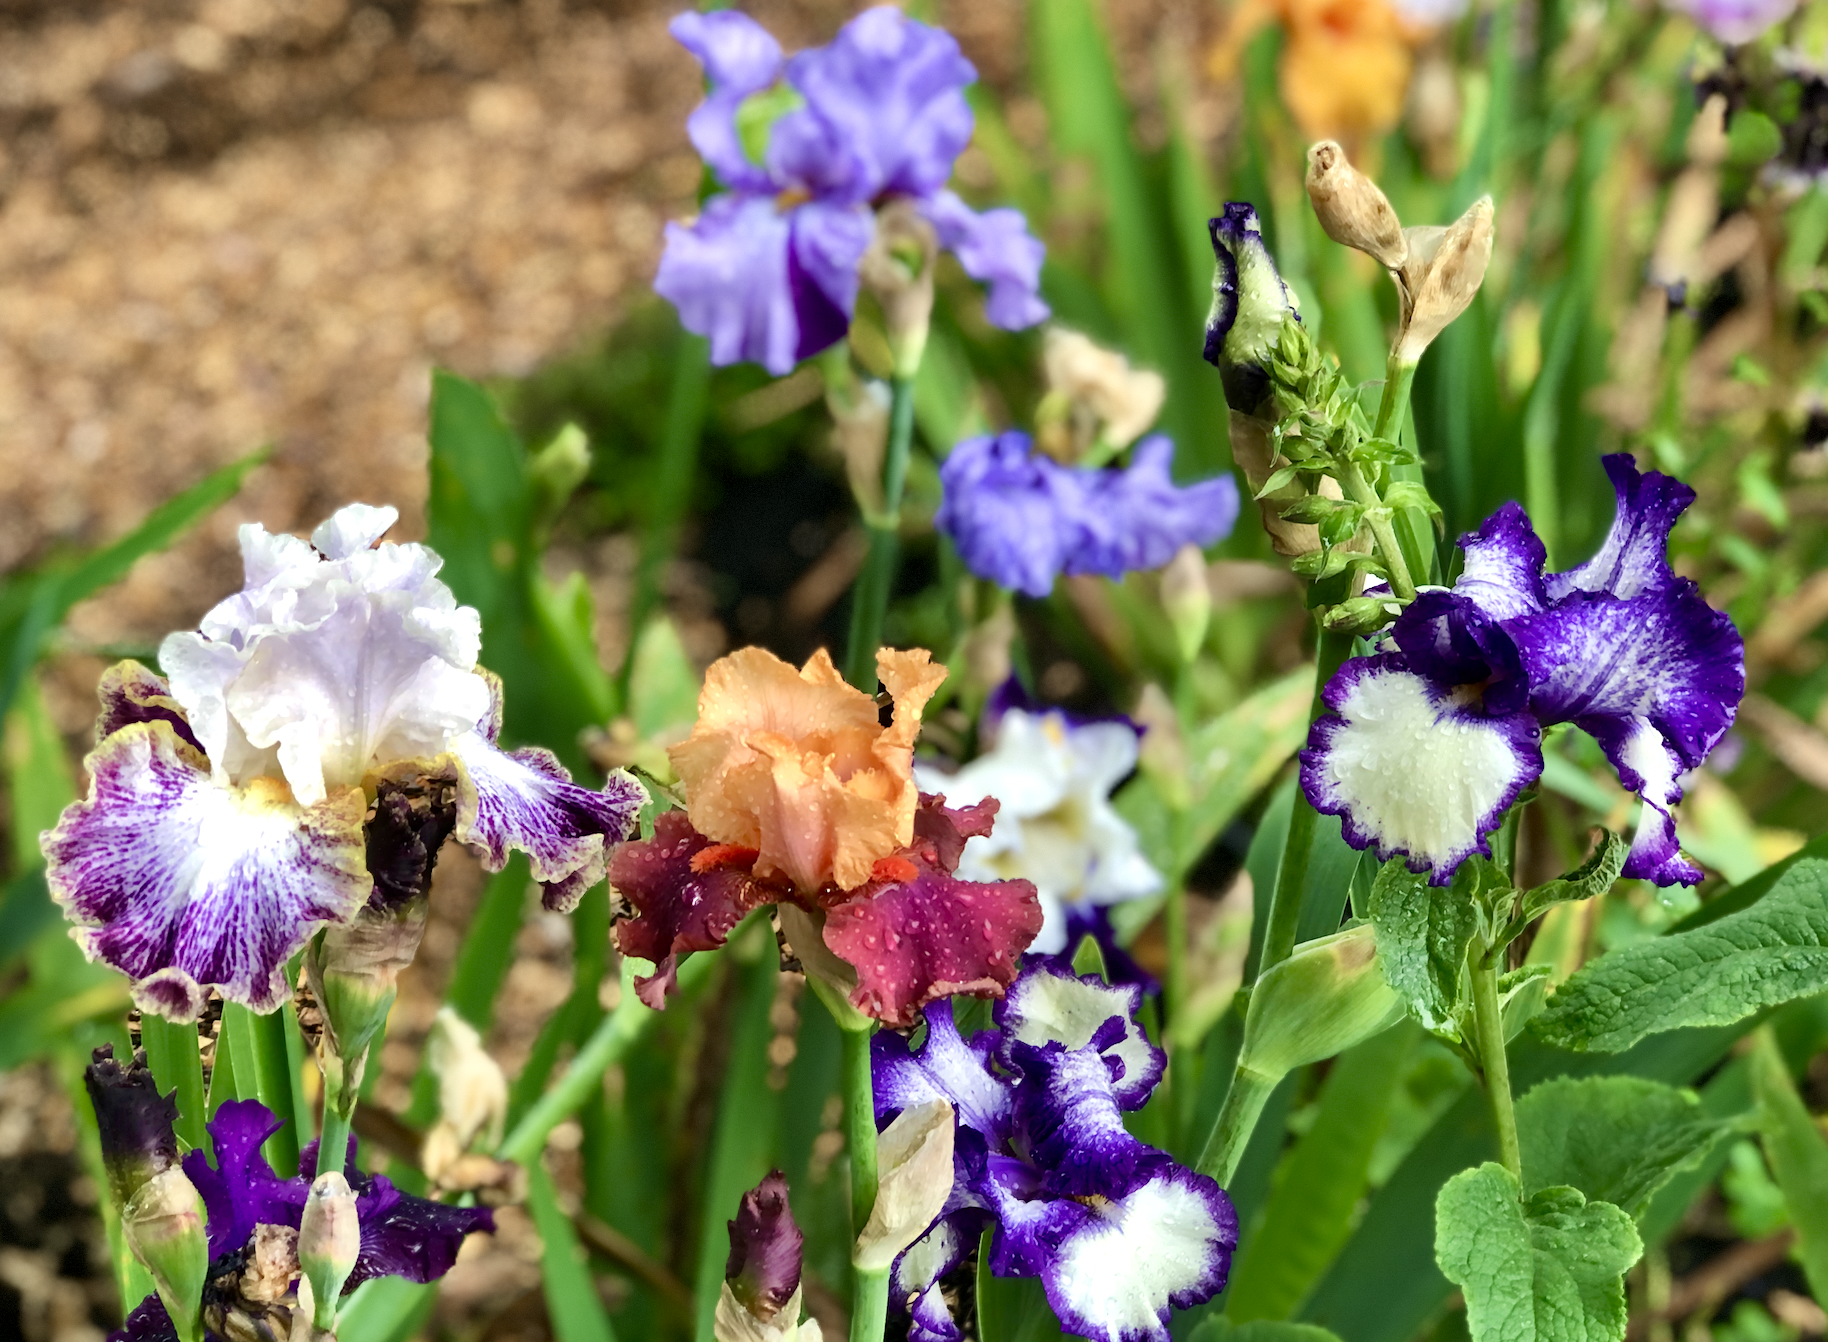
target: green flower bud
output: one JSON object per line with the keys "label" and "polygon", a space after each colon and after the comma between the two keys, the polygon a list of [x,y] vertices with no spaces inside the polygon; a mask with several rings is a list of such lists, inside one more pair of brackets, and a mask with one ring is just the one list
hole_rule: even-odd
{"label": "green flower bud", "polygon": [[301,1218],[297,1247],[300,1270],[312,1285],[314,1325],[326,1329],[334,1327],[336,1308],[344,1284],[354,1268],[360,1249],[360,1235],[355,1196],[342,1173],[332,1171],[319,1174],[312,1184]]}
{"label": "green flower bud", "polygon": [[182,1341],[197,1342],[202,1338],[201,1299],[209,1264],[204,1205],[199,1194],[180,1166],[173,1165],[147,1178],[122,1208],[122,1235],[133,1254],[147,1269]]}
{"label": "green flower bud", "polygon": [[1299,319],[1298,304],[1282,279],[1264,243],[1255,209],[1245,202],[1227,203],[1222,216],[1208,221],[1216,261],[1212,305],[1207,319],[1204,358],[1219,369],[1228,405],[1247,414],[1257,413],[1270,393],[1269,362],[1275,357],[1285,317]]}

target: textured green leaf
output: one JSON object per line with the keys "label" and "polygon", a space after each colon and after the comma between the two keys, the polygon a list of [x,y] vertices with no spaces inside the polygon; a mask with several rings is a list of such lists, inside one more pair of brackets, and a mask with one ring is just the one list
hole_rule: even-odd
{"label": "textured green leaf", "polygon": [[1765,1152],[1797,1233],[1799,1254],[1812,1292],[1818,1301],[1828,1299],[1828,1143],[1803,1104],[1771,1030],[1761,1030],[1751,1059],[1753,1086],[1760,1110]]}
{"label": "textured green leaf", "polygon": [[1576,1051],[1618,1052],[1653,1033],[1692,1026],[1725,1025],[1750,1017],[1762,1009],[1828,989],[1828,861],[1813,858],[1793,864],[1758,903],[1708,924],[1621,948],[1589,964],[1563,984],[1532,1028],[1547,1042]]}
{"label": "textured green leaf", "polygon": [[1529,890],[1523,897],[1521,910],[1508,932],[1507,941],[1555,904],[1587,899],[1606,892],[1619,877],[1629,851],[1629,843],[1610,830],[1602,830],[1601,840],[1593,855],[1577,869],[1560,878]]}
{"label": "textured green leaf", "polygon": [[1613,1342],[1624,1337],[1627,1310],[1622,1276],[1640,1256],[1643,1247],[1631,1218],[1617,1206],[1589,1199],[1572,1187],[1547,1188],[1520,1202],[1518,1183],[1502,1166],[1490,1162],[1455,1176],[1441,1190],[1436,1203],[1436,1257],[1441,1270],[1465,1295],[1469,1330],[1474,1342]]}
{"label": "textured green leaf", "polygon": [[1472,903],[1457,891],[1429,886],[1426,876],[1410,872],[1402,858],[1384,863],[1373,882],[1368,909],[1386,979],[1425,1029],[1450,1039],[1460,1038],[1456,1017],[1467,948],[1478,924]]}
{"label": "textured green leaf", "polygon": [[1639,1077],[1557,1078],[1534,1087],[1517,1102],[1516,1109],[1527,1193],[1558,1185],[1574,1186],[1590,1199],[1614,1204],[1638,1218],[1654,1194],[1677,1172],[1701,1160],[1733,1125],[1706,1116],[1695,1093]]}
{"label": "textured green leaf", "polygon": [[1338,1342],[1336,1335],[1316,1325],[1276,1320],[1258,1319],[1240,1323],[1222,1315],[1206,1319],[1187,1338],[1187,1342]]}

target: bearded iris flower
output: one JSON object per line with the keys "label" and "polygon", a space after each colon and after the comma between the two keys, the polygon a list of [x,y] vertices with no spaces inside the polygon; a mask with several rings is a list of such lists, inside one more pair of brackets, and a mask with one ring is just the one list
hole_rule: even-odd
{"label": "bearded iris flower", "polygon": [[[845,337],[858,292],[858,267],[876,234],[876,209],[898,199],[910,203],[970,276],[989,285],[987,319],[1006,330],[1032,326],[1049,312],[1037,293],[1043,249],[1015,209],[974,211],[944,185],[972,133],[973,116],[962,92],[977,76],[951,36],[882,5],[853,18],[830,44],[784,58],[777,41],[754,21],[736,11],[679,15],[669,30],[702,63],[711,91],[687,122],[691,140],[724,187],[689,224],[670,224],[654,289],[675,305],[686,328],[710,339],[713,363],[758,362],[777,375]],[[752,155],[744,133],[767,99],[787,108],[766,129],[765,146]]]}
{"label": "bearded iris flower", "polygon": [[1099,574],[1110,577],[1163,566],[1186,544],[1211,545],[1229,534],[1241,506],[1236,482],[1228,474],[1180,488],[1169,475],[1174,446],[1164,435],[1151,435],[1136,445],[1129,466],[1098,468],[1067,467],[1034,450],[1029,435],[1013,431],[959,442],[940,467],[944,498],[934,520],[935,527],[951,537],[972,573],[1033,597],[1046,597],[1059,574]]}
{"label": "bearded iris flower", "polygon": [[925,1040],[915,1049],[897,1034],[879,1034],[872,1044],[877,1125],[936,1097],[954,1104],[957,1115],[953,1190],[938,1220],[894,1265],[892,1298],[907,1305],[914,1342],[957,1342],[962,1335],[941,1294],[939,1280],[966,1258],[985,1228],[997,1227],[989,1264],[995,1275],[1038,1277],[1065,1331],[1102,1342],[1162,1342],[1171,1312],[1203,1302],[1224,1288],[1239,1226],[1228,1196],[1217,1184],[1128,1134],[1121,1115],[1144,1105],[1163,1075],[1165,1059],[1137,1022],[1142,990],[1076,976],[1055,962],[1027,969],[994,1011],[995,1028],[964,1040],[945,1002],[927,1008]]}
{"label": "bearded iris flower", "polygon": [[[618,772],[600,792],[578,786],[548,750],[500,750],[501,685],[477,664],[481,622],[436,576],[442,561],[424,545],[376,544],[397,518],[396,510],[351,504],[303,540],[249,524],[240,531],[246,586],[204,616],[199,632],[170,634],[159,653],[169,681],[130,661],[103,676],[97,748],[86,763],[93,787],[44,837],[48,881],[86,954],[127,974],[140,1007],[179,1020],[196,1018],[211,988],[258,1011],[272,1011],[289,991],[283,966],[322,925],[349,922],[367,902],[399,899],[401,881],[421,885],[446,833],[479,851],[487,868],[499,871],[513,848],[528,852],[549,907],[568,908],[605,872],[605,845],[626,837],[645,794],[630,776]],[[420,815],[403,798],[432,799]]]}
{"label": "bearded iris flower", "polygon": [[1706,604],[1692,580],[1676,577],[1666,557],[1669,532],[1695,493],[1661,473],[1640,474],[1629,455],[1603,459],[1619,501],[1610,533],[1593,559],[1564,573],[1544,573],[1545,551],[1521,507],[1509,503],[1461,541],[1466,568],[1452,590],[1424,591],[1399,619],[1383,652],[1349,661],[1324,689],[1325,708],[1301,754],[1302,789],[1318,811],[1341,816],[1347,841],[1387,859],[1399,854],[1441,886],[1468,855],[1490,852],[1488,839],[1507,810],[1542,773],[1541,734],[1548,726],[1571,722],[1596,738],[1624,786],[1644,801],[1624,875],[1665,884],[1698,882],[1702,871],[1680,853],[1671,810],[1682,795],[1681,776],[1701,763],[1730,727],[1744,692],[1743,642],[1729,618]]}

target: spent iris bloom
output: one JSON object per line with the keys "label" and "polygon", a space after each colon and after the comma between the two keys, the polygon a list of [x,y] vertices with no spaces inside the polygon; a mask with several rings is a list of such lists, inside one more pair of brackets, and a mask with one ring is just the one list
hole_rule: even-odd
{"label": "spent iris bloom", "polygon": [[1170,478],[1173,443],[1163,435],[1151,435],[1136,445],[1129,465],[1090,469],[1065,466],[1036,451],[1026,433],[1012,431],[960,441],[940,466],[944,497],[933,524],[953,540],[967,566],[979,576],[1034,597],[1047,596],[1059,574],[1099,574],[1110,577],[1163,566],[1186,544],[1208,546],[1230,534],[1240,507],[1237,485],[1229,474],[1180,488]]}
{"label": "spent iris bloom", "polygon": [[632,777],[618,772],[600,792],[578,786],[548,750],[500,750],[500,682],[477,666],[481,621],[436,576],[442,560],[422,544],[376,544],[397,518],[396,510],[351,504],[303,539],[244,524],[239,533],[247,583],[204,617],[199,632],[168,635],[159,652],[168,680],[129,660],[103,675],[97,747],[86,762],[92,789],[43,836],[49,885],[86,954],[127,974],[140,1007],[174,1019],[195,1019],[213,986],[226,999],[271,1012],[289,992],[283,966],[322,925],[348,923],[366,903],[396,900],[427,880],[438,843],[451,832],[498,871],[514,848],[528,852],[550,908],[568,908],[605,874],[606,846],[625,837],[645,794]]}
{"label": "spent iris bloom", "polygon": [[638,913],[615,926],[620,950],[656,962],[657,972],[635,986],[656,1010],[674,986],[679,954],[719,947],[746,913],[768,904],[794,905],[821,919],[819,947],[798,946],[801,955],[830,953],[853,977],[845,986],[854,1007],[882,1021],[910,1025],[927,1002],[957,992],[1000,996],[1042,923],[1034,886],[1023,880],[970,881],[954,875],[968,839],[991,832],[998,805],[993,800],[954,810],[918,790],[911,759],[922,710],[946,674],[924,650],[878,652],[878,674],[893,703],[892,721],[883,727],[875,698],[847,684],[822,649],[797,670],[760,648],[745,648],[707,669],[697,723],[688,738],[669,750],[687,806],[658,816],[652,839],[622,844],[610,865],[610,881]]}
{"label": "spent iris bloom", "polygon": [[1668,7],[1687,14],[1721,43],[1728,45],[1738,45],[1754,41],[1774,25],[1789,17],[1796,7],[1795,0],[1666,0]]}
{"label": "spent iris bloom", "polygon": [[[1005,330],[1032,326],[1049,313],[1037,294],[1043,249],[1013,208],[976,213],[945,185],[973,130],[973,116],[963,92],[978,76],[951,36],[883,5],[866,11],[844,26],[832,42],[785,59],[775,38],[738,11],[681,14],[669,30],[703,65],[710,92],[687,122],[693,144],[724,186],[689,223],[670,223],[654,289],[675,305],[686,328],[710,339],[713,363],[758,362],[778,375],[844,337],[855,308],[861,263],[876,234],[878,209],[898,201],[911,205],[972,277],[989,285],[986,317]],[[765,129],[765,143],[753,147],[744,130]]]}
{"label": "spent iris bloom", "polygon": [[[303,1150],[297,1175],[281,1179],[268,1165],[259,1148],[283,1123],[256,1100],[226,1101],[208,1123],[215,1163],[200,1149],[184,1154],[182,1165],[206,1207],[210,1267],[202,1298],[206,1333],[214,1339],[287,1334],[282,1301],[297,1280],[296,1236],[309,1195],[317,1156],[315,1141]],[[385,1176],[363,1174],[356,1168],[353,1142],[345,1177],[355,1196],[361,1242],[354,1268],[343,1288],[345,1295],[366,1280],[391,1274],[424,1284],[448,1273],[467,1234],[495,1229],[491,1210],[440,1204],[399,1192]],[[156,1293],[134,1308],[109,1342],[177,1342],[177,1331]],[[176,1147],[167,1127],[165,1141]]]}
{"label": "spent iris bloom", "polygon": [[1162,876],[1141,853],[1136,833],[1109,803],[1112,790],[1137,767],[1138,739],[1134,728],[1122,721],[1070,722],[1064,714],[1009,708],[997,719],[994,747],[950,775],[924,763],[915,765],[915,778],[924,792],[944,794],[949,804],[966,806],[993,796],[1000,804],[994,832],[967,842],[957,870],[970,880],[1027,879],[1036,887],[1044,919],[1042,930],[1028,950],[1053,956],[1069,949],[1069,914],[1154,894],[1162,885]]}
{"label": "spent iris bloom", "polygon": [[1039,1277],[1055,1314],[1067,1332],[1103,1342],[1166,1342],[1171,1311],[1204,1302],[1224,1288],[1239,1226],[1228,1196],[1217,1184],[1128,1134],[1121,1115],[1145,1104],[1163,1075],[1166,1061],[1136,1020],[1143,993],[1044,962],[1024,971],[994,1012],[995,1027],[964,1040],[946,1002],[927,1008],[925,1038],[917,1048],[895,1033],[880,1033],[871,1044],[877,1125],[939,1097],[957,1111],[953,1190],[937,1221],[894,1263],[891,1295],[909,1309],[914,1342],[956,1342],[962,1336],[941,1295],[940,1279],[965,1259],[985,1228],[997,1227],[989,1263],[996,1276]]}
{"label": "spent iris bloom", "polygon": [[1662,884],[1696,883],[1703,873],[1680,853],[1671,810],[1682,795],[1681,777],[1701,763],[1729,729],[1744,691],[1744,644],[1729,618],[1708,606],[1692,580],[1676,577],[1666,557],[1670,529],[1695,496],[1687,486],[1657,472],[1640,474],[1628,454],[1603,458],[1618,498],[1615,520],[1596,556],[1572,570],[1544,574],[1545,550],[1521,507],[1508,503],[1460,542],[1466,566],[1452,590],[1425,590],[1395,623],[1384,652],[1348,661],[1323,690],[1327,712],[1315,722],[1301,757],[1302,788],[1317,810],[1342,817],[1346,840],[1387,860],[1399,854],[1441,886],[1472,852],[1490,854],[1488,839],[1518,796],[1542,775],[1542,729],[1570,722],[1594,736],[1625,786],[1644,801],[1624,874]]}

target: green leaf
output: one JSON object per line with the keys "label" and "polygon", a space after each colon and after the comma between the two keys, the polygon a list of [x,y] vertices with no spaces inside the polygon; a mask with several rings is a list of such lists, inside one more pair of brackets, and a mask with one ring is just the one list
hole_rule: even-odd
{"label": "green leaf", "polygon": [[1275,469],[1253,496],[1257,500],[1261,500],[1294,481],[1302,468],[1297,465],[1291,464]]}
{"label": "green leaf", "polygon": [[1350,1234],[1352,1210],[1365,1189],[1371,1157],[1384,1128],[1393,1095],[1402,1082],[1408,1057],[1420,1036],[1413,1026],[1385,1031],[1345,1052],[1330,1070],[1321,1090],[1316,1118],[1279,1167],[1261,1226],[1245,1243],[1226,1297],[1227,1316],[1236,1321],[1284,1318],[1293,1313]]}
{"label": "green leaf", "polygon": [[338,1310],[338,1333],[367,1342],[404,1342],[418,1333],[429,1317],[437,1299],[437,1283],[416,1283],[399,1276],[386,1276],[367,1280],[345,1299]]}
{"label": "green leaf", "polygon": [[1588,1199],[1616,1204],[1635,1218],[1641,1217],[1655,1193],[1678,1172],[1703,1160],[1733,1125],[1706,1116],[1694,1092],[1637,1077],[1557,1078],[1534,1087],[1515,1104],[1527,1194],[1560,1185],[1577,1187]]}
{"label": "green leaf", "polygon": [[1500,1165],[1490,1162],[1455,1176],[1441,1190],[1436,1203],[1436,1258],[1443,1273],[1463,1290],[1472,1342],[1616,1342],[1624,1337],[1626,1306],[1623,1276],[1643,1251],[1635,1225],[1623,1210],[1606,1202],[1590,1200],[1572,1187],[1545,1188],[1523,1203],[1516,1179]]}
{"label": "green leaf", "polygon": [[1258,1318],[1247,1322],[1235,1322],[1228,1316],[1220,1315],[1206,1319],[1187,1336],[1186,1342],[1340,1342],[1335,1334],[1316,1325]]}
{"label": "green leaf", "polygon": [[1592,898],[1609,890],[1619,877],[1629,852],[1629,842],[1609,830],[1602,830],[1599,846],[1584,864],[1562,877],[1529,890],[1523,897],[1521,910],[1510,926],[1504,939],[1507,943],[1555,904]]}
{"label": "green leaf", "polygon": [[1426,876],[1410,872],[1401,857],[1382,864],[1372,885],[1369,911],[1386,980],[1404,999],[1415,1018],[1432,1033],[1453,1041],[1461,1038],[1457,1019],[1467,949],[1478,924],[1472,902],[1454,889],[1430,887]]}
{"label": "green leaf", "polygon": [[1799,1254],[1812,1293],[1818,1301],[1828,1299],[1828,1142],[1802,1102],[1770,1028],[1760,1030],[1752,1056],[1752,1083],[1760,1111],[1765,1153],[1797,1233]]}
{"label": "green leaf", "polygon": [[627,710],[640,737],[648,740],[668,728],[690,723],[696,719],[700,678],[670,618],[660,615],[651,620],[641,633],[632,655]]}
{"label": "green leaf", "polygon": [[1584,967],[1560,987],[1533,1028],[1546,1042],[1575,1051],[1618,1052],[1650,1034],[1691,1026],[1732,1024],[1768,1007],[1828,989],[1828,860],[1811,858],[1792,865],[1763,898],[1750,907],[1707,924],[1617,949]]}
{"label": "green leaf", "polygon": [[1052,1342],[1065,1336],[1047,1301],[1042,1283],[1036,1278],[1004,1278],[993,1275],[989,1269],[993,1237],[998,1232],[993,1228],[983,1233],[980,1245],[976,1279],[979,1342]]}
{"label": "green leaf", "polygon": [[528,1164],[527,1205],[542,1243],[541,1271],[548,1312],[556,1342],[615,1342],[616,1335],[595,1285],[586,1257],[569,1218],[559,1207],[553,1182],[538,1157]]}

